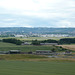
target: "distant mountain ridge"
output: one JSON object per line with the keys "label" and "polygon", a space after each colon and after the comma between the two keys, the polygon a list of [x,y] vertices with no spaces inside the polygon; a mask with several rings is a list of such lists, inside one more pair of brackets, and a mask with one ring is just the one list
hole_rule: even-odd
{"label": "distant mountain ridge", "polygon": [[71,34],[75,34],[75,28],[52,28],[40,27],[34,28],[20,27],[3,27],[5,28],[0,27],[0,32],[18,32],[31,33],[35,33],[48,34],[52,34],[53,33],[58,34],[62,33],[60,34],[68,34],[66,33]]}

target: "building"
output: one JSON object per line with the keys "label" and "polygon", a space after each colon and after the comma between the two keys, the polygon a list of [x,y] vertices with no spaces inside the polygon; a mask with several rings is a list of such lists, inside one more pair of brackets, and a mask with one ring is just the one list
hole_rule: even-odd
{"label": "building", "polygon": [[40,43],[40,45],[58,45],[58,43]]}
{"label": "building", "polygon": [[13,36],[17,37],[28,37],[26,35],[22,35],[21,35],[18,34]]}
{"label": "building", "polygon": [[49,50],[36,50],[36,52],[35,53],[39,55],[48,55],[53,51]]}
{"label": "building", "polygon": [[19,50],[11,50],[10,49],[9,54],[20,54],[22,52]]}
{"label": "building", "polygon": [[32,44],[28,42],[24,42],[24,43],[21,44],[23,45],[30,45]]}
{"label": "building", "polygon": [[72,52],[70,51],[66,51],[65,54],[72,54]]}
{"label": "building", "polygon": [[9,51],[0,51],[0,54],[9,54]]}

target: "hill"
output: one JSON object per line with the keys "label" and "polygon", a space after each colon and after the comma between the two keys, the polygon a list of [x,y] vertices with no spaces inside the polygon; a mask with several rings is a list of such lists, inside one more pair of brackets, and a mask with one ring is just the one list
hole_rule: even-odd
{"label": "hill", "polygon": [[4,32],[5,34],[5,32],[10,33],[10,32],[15,33],[22,33],[20,32],[25,33],[36,33],[49,34],[55,33],[56,34],[75,34],[75,28],[51,28],[41,27],[33,28],[19,27],[3,27],[5,28],[0,28],[0,32]]}

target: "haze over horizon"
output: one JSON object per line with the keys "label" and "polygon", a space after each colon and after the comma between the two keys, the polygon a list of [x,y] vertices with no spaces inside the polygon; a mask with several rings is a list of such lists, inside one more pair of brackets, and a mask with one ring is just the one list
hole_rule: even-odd
{"label": "haze over horizon", "polygon": [[75,0],[0,0],[0,27],[51,27],[58,28],[60,27],[65,28],[70,27],[74,28],[75,26]]}

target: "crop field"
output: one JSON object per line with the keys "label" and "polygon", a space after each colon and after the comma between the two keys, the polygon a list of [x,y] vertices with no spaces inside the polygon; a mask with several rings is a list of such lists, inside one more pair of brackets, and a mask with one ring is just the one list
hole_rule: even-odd
{"label": "crop field", "polygon": [[58,45],[61,46],[64,48],[69,49],[75,51],[75,45]]}
{"label": "crop field", "polygon": [[0,75],[75,75],[75,63],[73,62],[48,62],[44,61],[42,62],[43,61],[39,62],[29,61],[31,62],[27,61],[8,61],[2,60],[4,61],[0,61]]}

